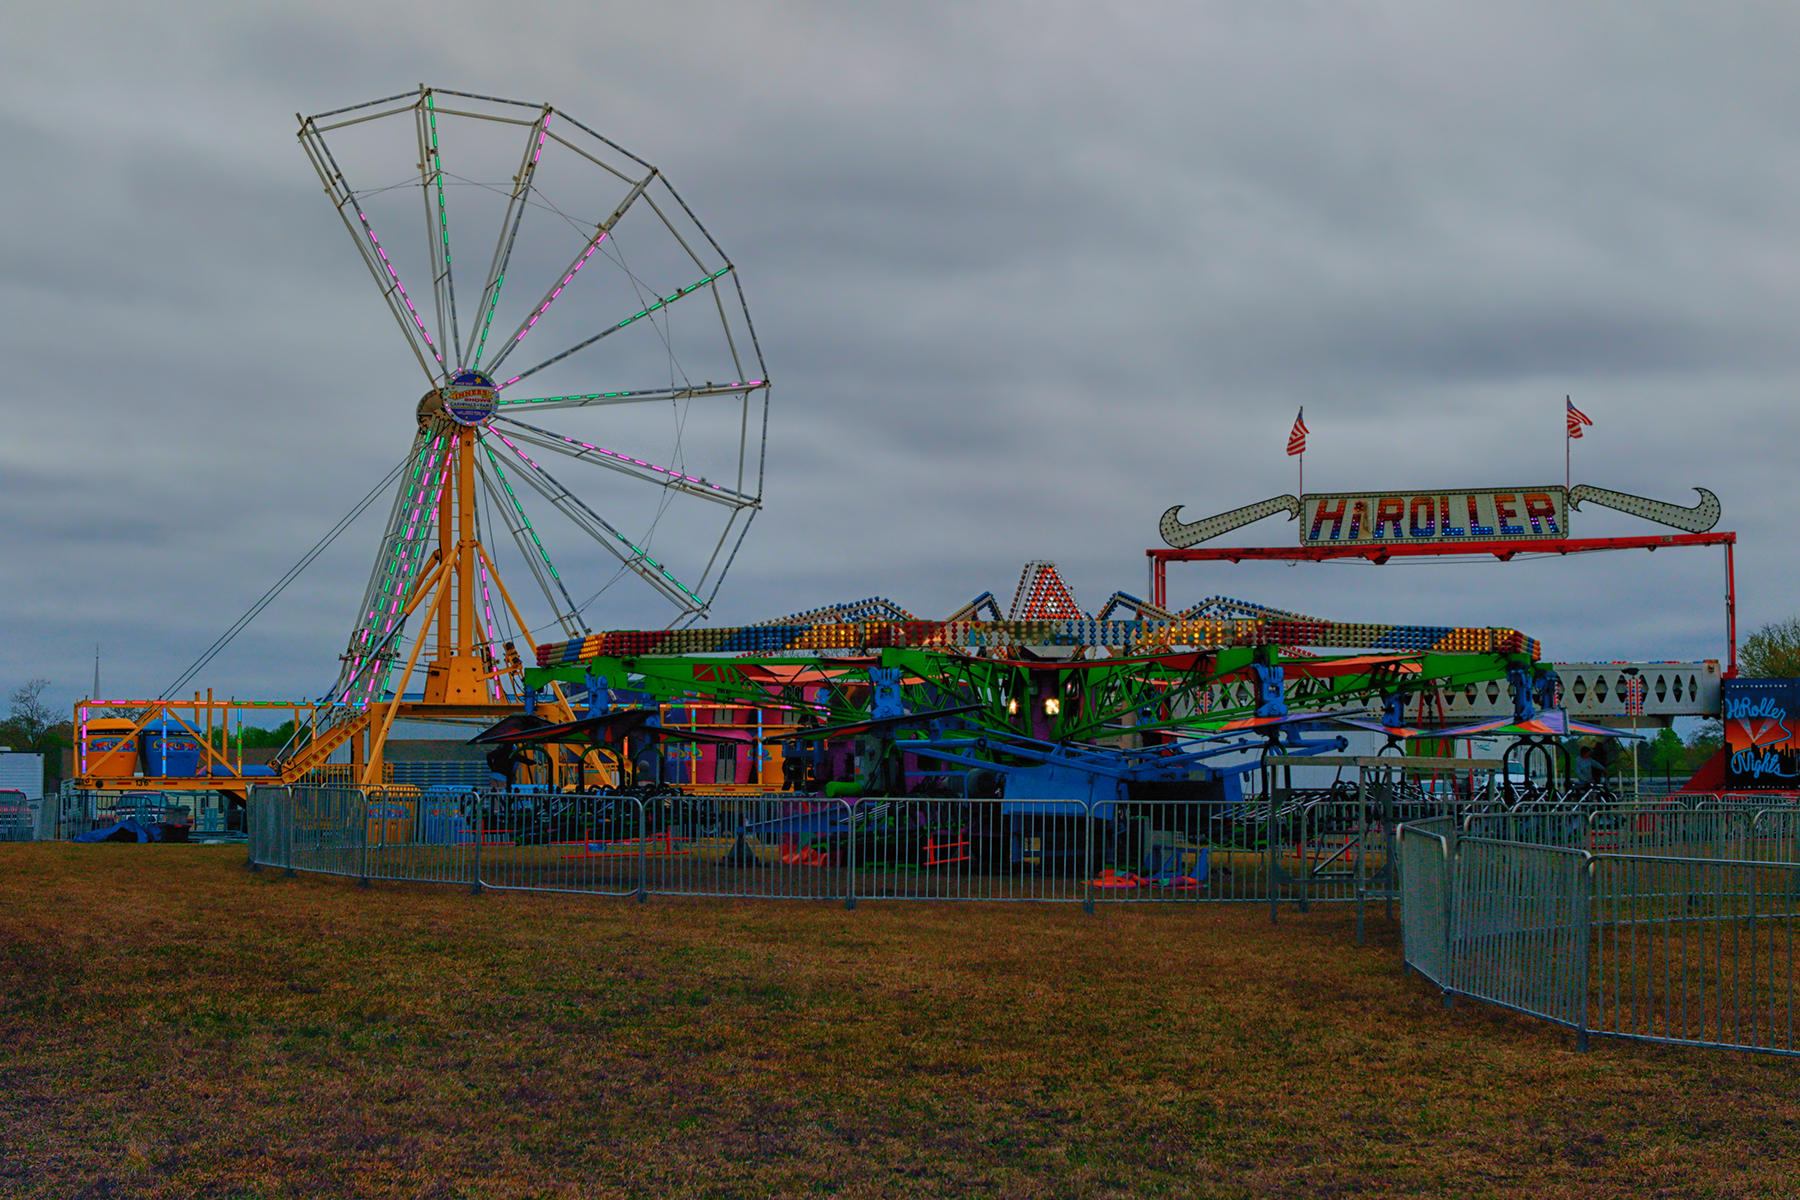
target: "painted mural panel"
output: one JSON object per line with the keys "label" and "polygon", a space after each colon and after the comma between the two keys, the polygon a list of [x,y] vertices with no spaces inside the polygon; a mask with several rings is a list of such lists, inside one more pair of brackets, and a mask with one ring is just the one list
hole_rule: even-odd
{"label": "painted mural panel", "polygon": [[1800,679],[1738,679],[1721,681],[1721,708],[1727,752],[1727,786],[1732,790],[1800,790]]}

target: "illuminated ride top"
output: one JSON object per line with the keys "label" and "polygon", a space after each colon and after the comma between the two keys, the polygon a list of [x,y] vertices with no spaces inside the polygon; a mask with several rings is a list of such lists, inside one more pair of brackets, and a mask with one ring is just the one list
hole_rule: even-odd
{"label": "illuminated ride top", "polygon": [[[883,598],[824,608],[751,627],[601,633],[539,648],[539,665],[523,672],[527,685],[587,697],[583,720],[514,737],[515,742],[553,741],[582,727],[598,731],[627,709],[648,712],[655,726],[734,739],[735,748],[702,741],[667,748],[663,782],[682,790],[907,795],[922,787],[960,796],[989,778],[1004,796],[1097,801],[1135,784],[1209,792],[1227,804],[1267,751],[1313,755],[1345,747],[1333,721],[1386,710],[1437,690],[1503,681],[1531,714],[1549,676],[1536,642],[1515,630],[1337,623],[1221,598],[1173,614],[1119,592],[1094,617],[1083,613],[1050,563],[1027,564],[1010,612],[987,592],[944,620],[921,620]],[[621,738],[617,752],[624,759],[635,753]]]}

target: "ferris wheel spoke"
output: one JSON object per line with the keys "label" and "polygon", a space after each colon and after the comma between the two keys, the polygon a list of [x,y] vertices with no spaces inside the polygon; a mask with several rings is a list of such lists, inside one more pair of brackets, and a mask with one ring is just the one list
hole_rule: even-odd
{"label": "ferris wheel spoke", "polygon": [[[484,435],[477,441],[488,461],[489,471],[482,472],[482,481],[494,501],[506,515],[507,528],[552,611],[565,630],[585,629],[579,610],[524,509],[496,454]],[[552,587],[563,599],[558,603]]]}
{"label": "ferris wheel spoke", "polygon": [[395,504],[365,591],[357,628],[352,637],[349,650],[352,655],[372,644],[379,637],[377,627],[388,596],[399,590],[410,573],[410,547],[418,540],[421,511],[434,488],[437,459],[443,440],[441,435],[432,439],[419,438],[422,447],[409,458],[413,468],[396,494]]}
{"label": "ferris wheel spoke", "polygon": [[515,419],[501,417],[519,441],[581,461],[589,462],[637,479],[733,508],[752,506],[758,503],[758,498],[740,493],[698,477],[530,425]]}
{"label": "ferris wheel spoke", "polygon": [[308,120],[302,127],[301,140],[340,217],[420,364],[430,381],[436,383],[445,365],[441,351],[433,340],[366,214],[323,138]]}
{"label": "ferris wheel spoke", "polygon": [[731,272],[734,268],[729,264],[722,268],[705,276],[694,283],[683,287],[634,314],[499,384],[499,388],[503,389],[577,353],[696,292]]}
{"label": "ferris wheel spoke", "polygon": [[647,583],[686,614],[703,612],[708,604],[641,548],[600,516],[506,436],[490,429],[491,433],[510,449],[523,466],[520,473],[544,499]]}
{"label": "ferris wheel spoke", "polygon": [[433,272],[433,290],[440,345],[450,345],[456,362],[462,362],[462,354],[454,284],[451,246],[435,97],[431,90],[422,88],[422,105],[416,110],[421,156],[421,180],[428,240]]}
{"label": "ferris wheel spoke", "polygon": [[479,369],[522,219],[526,209],[537,165],[541,158],[552,110],[547,104],[530,127],[520,166],[514,177],[515,182],[501,224],[500,235],[491,260],[476,316],[480,329],[470,331],[475,347],[471,365]]}
{"label": "ferris wheel spoke", "polygon": [[632,205],[657,176],[653,168],[650,173],[636,183],[612,214],[597,225],[593,234],[562,276],[561,281],[547,291],[528,316],[514,332],[505,346],[489,365],[488,370],[491,375],[497,373],[501,364],[511,353],[568,287],[589,259]]}
{"label": "ferris wheel spoke", "polygon": [[344,655],[339,682],[331,694],[338,703],[367,702],[392,668],[391,646],[405,630],[402,609],[420,572],[431,529],[431,514],[435,511],[443,484],[447,435],[419,433],[407,461],[412,465],[403,479],[359,610],[359,618]]}
{"label": "ferris wheel spoke", "polygon": [[721,395],[736,395],[769,386],[766,378],[733,382],[696,385],[529,398],[501,398],[496,407],[502,411],[511,409],[535,411],[544,411],[612,405],[623,405],[678,400]]}
{"label": "ferris wheel spoke", "polygon": [[418,482],[405,499],[403,512],[379,565],[373,601],[366,613],[366,636],[371,672],[366,679],[368,690],[365,700],[376,697],[396,663],[390,647],[404,635],[407,616],[405,609],[424,573],[433,524],[445,484],[448,451],[452,438],[441,434],[433,441],[418,475]]}
{"label": "ferris wheel spoke", "polygon": [[[721,532],[720,537],[699,578],[696,590],[704,589],[711,579],[711,591],[706,595],[709,602],[716,594],[738,553],[760,506],[744,508],[733,514]],[[724,553],[724,562],[720,562],[720,554]],[[731,536],[736,525],[736,538]]]}
{"label": "ferris wheel spoke", "polygon": [[[537,536],[535,529],[523,512],[514,505],[509,485],[496,463],[477,472],[490,499],[506,516],[505,525],[556,622],[572,637],[586,632],[586,626]],[[559,603],[556,593],[560,593],[563,598]]]}

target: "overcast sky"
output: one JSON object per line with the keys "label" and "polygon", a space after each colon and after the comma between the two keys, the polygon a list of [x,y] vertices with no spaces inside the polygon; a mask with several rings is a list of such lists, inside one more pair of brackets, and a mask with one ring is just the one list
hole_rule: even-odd
{"label": "overcast sky", "polygon": [[[765,507],[718,600],[715,622],[740,623],[877,594],[934,617],[989,589],[1008,601],[1024,560],[1054,559],[1090,611],[1117,588],[1142,593],[1159,514],[1178,503],[1189,520],[1294,489],[1288,425],[1306,406],[1309,491],[1559,483],[1565,393],[1596,421],[1574,450],[1573,480],[1689,504],[1696,484],[1716,490],[1739,543],[1740,622],[1747,628],[1800,611],[1792,524],[1800,311],[1800,9],[1775,5],[1113,4],[804,5],[168,4],[140,9],[75,1],[12,13],[0,55],[0,269],[6,434],[0,442],[0,685],[49,676],[58,708],[88,692],[98,643],[106,698],[155,696],[405,453],[421,377],[295,140],[295,118],[429,84],[556,105],[663,170],[737,266],[773,381]],[[1714,550],[1483,566],[1176,566],[1170,578],[1177,605],[1222,593],[1341,619],[1518,626],[1559,660],[1722,657],[1723,570]],[[196,682],[237,697],[317,696],[334,677],[379,534],[379,511],[351,530]],[[596,630],[643,623],[644,606],[613,593],[586,613]],[[1588,508],[1577,534],[1649,533],[1659,527]],[[1279,517],[1233,536],[1246,544],[1292,544],[1295,527]]]}

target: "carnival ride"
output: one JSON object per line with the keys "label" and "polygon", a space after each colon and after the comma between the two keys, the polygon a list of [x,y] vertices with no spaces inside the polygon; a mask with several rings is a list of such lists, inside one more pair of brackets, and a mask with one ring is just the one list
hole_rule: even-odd
{"label": "carnival ride", "polygon": [[[398,719],[494,719],[522,709],[517,677],[544,629],[574,638],[588,631],[587,612],[600,596],[629,611],[613,584],[634,577],[663,605],[659,620],[676,627],[705,615],[760,505],[769,380],[733,264],[657,169],[556,108],[423,86],[413,91],[300,119],[299,140],[425,380],[424,398],[408,402],[412,445],[387,477],[393,503],[332,687],[318,701],[289,708],[298,732],[272,772],[285,781],[309,776],[348,747],[347,781],[380,782],[384,741]],[[171,701],[89,702],[76,708],[83,787],[241,787],[245,771],[220,745],[247,706],[213,698]],[[115,740],[170,721],[200,746],[197,775],[141,778],[89,750],[88,721],[109,707],[141,713]],[[500,570],[504,544],[541,594],[548,617],[530,620]]]}
{"label": "carnival ride", "polygon": [[[1095,617],[1082,612],[1051,563],[1028,563],[1009,614],[986,592],[944,621],[919,620],[890,601],[875,597],[750,627],[609,633],[539,648],[539,666],[524,671],[526,687],[586,698],[591,729],[630,713],[677,736],[703,724],[710,736],[685,741],[692,752],[665,762],[649,795],[788,795],[801,807],[762,829],[845,836],[863,815],[853,807],[817,817],[800,798],[912,800],[943,810],[945,800],[997,800],[1041,820],[1044,805],[1123,806],[1197,802],[1223,813],[1243,806],[1243,778],[1260,770],[1268,753],[1303,756],[1345,749],[1333,722],[1448,688],[1499,680],[1529,691],[1548,676],[1535,642],[1514,630],[1341,624],[1237,601],[1211,600],[1179,614],[1160,611],[1120,592]],[[563,742],[569,727],[498,730],[487,739],[513,745]],[[621,740],[610,752],[619,763],[633,756]],[[564,778],[570,790],[585,790],[579,771]]]}

